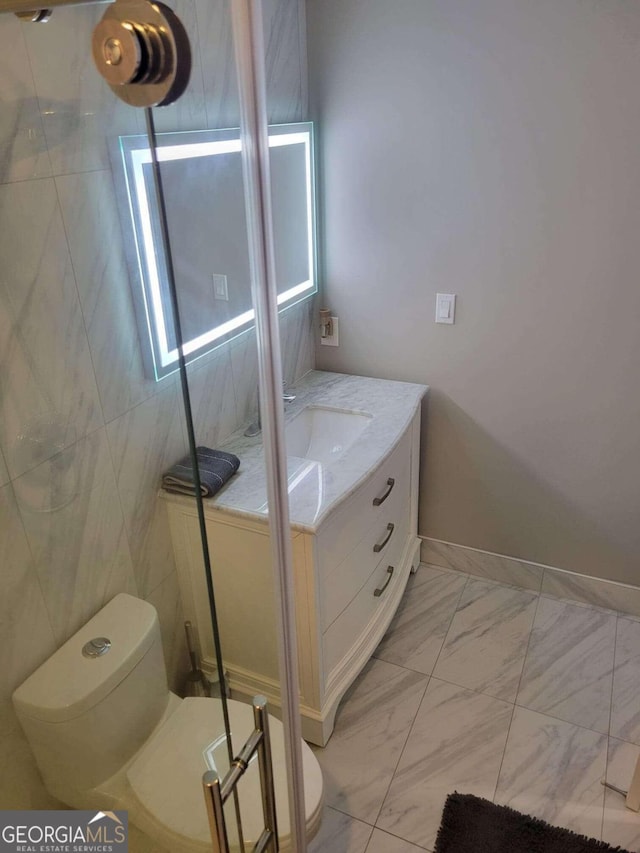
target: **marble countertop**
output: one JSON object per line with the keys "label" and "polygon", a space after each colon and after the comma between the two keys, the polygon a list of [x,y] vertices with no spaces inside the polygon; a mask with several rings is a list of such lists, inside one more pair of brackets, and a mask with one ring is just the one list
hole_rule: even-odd
{"label": "marble countertop", "polygon": [[[324,519],[338,503],[351,495],[394,447],[408,427],[429,387],[423,385],[311,370],[294,386],[287,391],[296,395],[296,399],[285,406],[285,424],[307,406],[320,406],[369,415],[370,421],[356,442],[335,462],[325,464],[293,456],[287,458],[289,489],[290,520],[292,528],[314,534]],[[267,515],[267,492],[262,437],[246,438],[240,429],[218,448],[238,455],[241,461],[239,472],[213,497],[204,500],[205,512],[209,508],[236,516],[264,521]],[[163,496],[170,501],[193,503],[193,499],[163,492]]]}

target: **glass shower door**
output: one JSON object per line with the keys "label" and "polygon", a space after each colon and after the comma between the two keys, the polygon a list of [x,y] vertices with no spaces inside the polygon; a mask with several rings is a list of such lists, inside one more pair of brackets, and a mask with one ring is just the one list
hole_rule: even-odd
{"label": "glass shower door", "polygon": [[[282,372],[278,324],[278,303],[293,289],[300,293],[300,281],[283,293],[276,280],[271,208],[270,140],[267,132],[264,83],[256,63],[262,63],[262,23],[259,4],[232,3],[235,44],[239,61],[238,72],[241,131],[182,133],[182,140],[167,134],[161,143],[155,132],[153,115],[146,115],[150,139],[155,145],[155,188],[163,209],[161,227],[168,278],[174,277],[173,315],[179,329],[179,361],[194,360],[201,354],[204,361],[217,358],[206,351],[229,343],[239,331],[251,334],[255,322],[260,393],[256,416],[244,436],[263,435],[261,472],[266,471],[265,505],[260,511],[269,518],[273,580],[266,588],[273,591],[260,601],[260,610],[275,610],[270,619],[239,604],[246,620],[237,619],[227,633],[228,643],[236,646],[238,631],[257,648],[274,642],[273,631],[254,632],[254,624],[273,624],[279,637],[277,678],[283,686],[279,702],[284,724],[284,746],[288,775],[289,817],[286,834],[295,850],[304,850],[306,837],[293,594],[293,576],[288,513],[286,457],[283,443]],[[208,534],[216,532],[215,511],[207,518],[201,502],[198,513],[210,602],[215,612],[216,569],[220,582],[223,565],[216,566],[215,547],[211,558]],[[289,203],[299,174],[299,159],[282,144],[277,154],[289,156],[284,171]],[[298,194],[306,211],[310,190],[301,178]],[[181,368],[186,409],[190,411],[186,363]],[[246,210],[236,203],[241,185],[237,167],[241,166]],[[224,650],[217,641],[217,672],[224,671]],[[204,252],[201,239],[188,239],[207,223]],[[208,460],[219,452],[205,444],[201,452]],[[199,212],[210,196],[214,204],[208,215]],[[189,424],[192,448],[198,444],[194,423]],[[251,565],[244,565],[245,584],[251,584]],[[202,434],[211,436],[211,423],[202,422]],[[164,193],[166,179],[173,180],[174,191]],[[313,266],[306,241],[307,270]],[[231,436],[231,448],[245,447]],[[228,693],[225,677],[221,679],[222,695]],[[237,823],[247,825],[246,811]],[[192,451],[192,471],[198,455]],[[298,274],[294,252],[293,275]],[[286,137],[273,133],[281,143]],[[187,224],[187,209],[193,213]],[[214,636],[219,626],[214,618]],[[286,233],[285,246],[292,241]]]}
{"label": "glass shower door", "polygon": [[[105,11],[104,4],[55,8],[48,24],[21,23],[11,14],[0,16],[4,97],[0,196],[2,280],[0,470],[2,553],[5,570],[3,695],[6,699],[0,742],[11,772],[1,788],[2,808],[62,807],[43,788],[8,701],[12,690],[118,592],[127,592],[151,602],[159,613],[170,686],[181,693],[189,664],[185,646],[183,610],[166,505],[158,490],[162,474],[189,451],[179,376],[171,369],[159,370],[150,347],[146,298],[140,287],[141,242],[131,227],[131,196],[122,156],[126,139],[139,138],[150,152],[143,112],[117,100],[90,66],[91,33]],[[192,74],[183,96],[171,106],[153,111],[157,133],[210,133],[241,124],[228,8],[205,0],[183,0],[174,5],[192,44]],[[196,442],[215,448],[239,428],[256,419],[259,350],[252,329],[238,326],[226,330],[215,352],[203,354],[187,368]],[[290,121],[304,117],[299,62],[291,61],[300,35],[295,3],[269,2],[267,11],[268,73],[278,95],[273,121]],[[302,304],[285,317],[285,372],[292,381],[308,353],[298,334],[309,306]],[[227,261],[208,270],[208,303],[228,311],[221,326],[247,311],[230,311],[234,288]],[[205,312],[185,289],[185,311],[192,318]],[[144,850],[149,842],[132,827],[131,850]],[[160,222],[151,215],[145,225],[157,239]],[[244,214],[243,200],[231,191],[230,202]],[[117,66],[118,45],[109,44],[109,59]],[[201,243],[207,243],[207,217],[201,218]],[[156,260],[167,265],[165,251],[157,251]],[[168,333],[166,352],[178,346]],[[249,251],[237,244],[236,254]]]}

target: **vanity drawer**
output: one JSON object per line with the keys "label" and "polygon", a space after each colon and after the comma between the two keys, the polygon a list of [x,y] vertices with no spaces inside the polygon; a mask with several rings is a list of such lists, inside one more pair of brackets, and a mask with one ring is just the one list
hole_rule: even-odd
{"label": "vanity drawer", "polygon": [[[365,585],[349,605],[328,629],[323,638],[324,660],[324,670],[328,678],[344,656],[352,652],[358,639],[378,610],[385,608],[387,598],[393,594],[400,577],[400,568],[397,562],[390,564],[388,560],[382,560]],[[393,566],[394,572],[389,575],[389,566]],[[374,591],[384,589],[377,597]]]}
{"label": "vanity drawer", "polygon": [[349,555],[321,581],[321,625],[324,632],[358,593],[381,561],[391,565],[399,560],[405,543],[408,530],[410,510],[408,480],[401,479],[386,503],[384,515],[375,520],[364,536]]}
{"label": "vanity drawer", "polygon": [[[319,574],[322,582],[348,557],[373,526],[387,518],[390,501],[400,493],[405,495],[409,494],[411,450],[411,430],[408,430],[394,450],[373,473],[351,498],[346,501],[322,527],[317,539],[318,548]],[[372,503],[376,500],[383,500],[376,506]],[[388,483],[389,479],[393,480],[393,486]]]}

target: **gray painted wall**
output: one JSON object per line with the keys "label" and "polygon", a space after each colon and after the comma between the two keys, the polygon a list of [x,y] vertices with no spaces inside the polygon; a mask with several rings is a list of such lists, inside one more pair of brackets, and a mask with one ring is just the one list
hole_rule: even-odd
{"label": "gray painted wall", "polygon": [[[319,121],[325,246],[325,301],[340,317],[341,347],[317,350],[318,367],[428,383],[432,388],[423,445],[420,534],[615,580],[640,584],[640,283],[640,5],[634,0],[399,0],[309,0],[307,9],[312,117]],[[435,292],[458,293],[458,312],[455,326],[434,325]]]}

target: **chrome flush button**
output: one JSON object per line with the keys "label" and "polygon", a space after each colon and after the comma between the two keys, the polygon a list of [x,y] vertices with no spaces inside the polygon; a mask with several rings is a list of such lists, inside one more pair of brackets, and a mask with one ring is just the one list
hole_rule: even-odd
{"label": "chrome flush button", "polygon": [[86,657],[91,658],[99,657],[105,654],[110,650],[112,643],[108,638],[102,637],[98,637],[91,640],[85,644],[82,650],[82,654]]}

